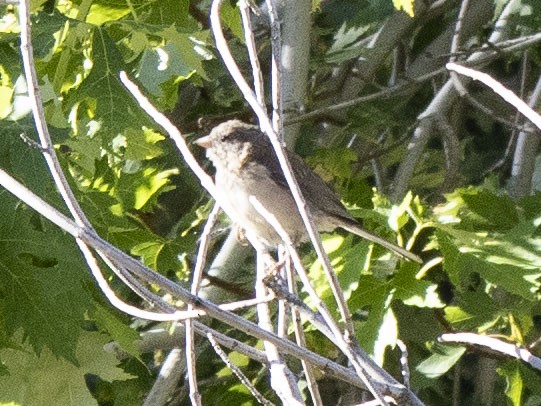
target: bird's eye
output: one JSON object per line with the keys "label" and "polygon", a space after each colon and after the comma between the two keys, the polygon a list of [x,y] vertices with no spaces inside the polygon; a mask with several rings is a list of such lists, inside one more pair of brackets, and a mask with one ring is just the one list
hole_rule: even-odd
{"label": "bird's eye", "polygon": [[236,137],[229,133],[226,133],[220,137],[220,141],[223,142],[233,142],[236,138]]}

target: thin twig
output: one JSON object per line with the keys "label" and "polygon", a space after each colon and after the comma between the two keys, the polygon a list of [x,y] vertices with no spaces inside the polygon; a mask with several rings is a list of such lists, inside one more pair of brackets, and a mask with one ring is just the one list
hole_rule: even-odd
{"label": "thin twig", "polygon": [[[304,359],[329,374],[352,384],[365,387],[362,381],[352,371],[337,364],[316,353],[300,347],[288,340],[284,340],[272,333],[262,330],[254,323],[233,313],[221,310],[218,306],[213,303],[194,296],[177,284],[152,270],[101,238],[94,231],[83,228],[40,198],[0,168],[0,185],[49,220],[74,237],[80,239],[86,244],[95,249],[103,252],[116,263],[120,263],[133,274],[158,286],[164,291],[185,302],[192,304],[209,316],[261,340],[266,340],[275,344],[285,353],[300,359]],[[400,386],[389,385],[388,381],[379,381],[374,382],[382,389],[393,391],[397,394],[401,393]],[[196,330],[205,331],[203,325],[196,323]],[[170,311],[176,311],[171,306]]]}
{"label": "thin twig", "polygon": [[444,179],[440,187],[442,194],[448,192],[449,192],[455,188],[459,175],[459,166],[461,159],[460,152],[460,141],[453,127],[449,123],[446,117],[439,115],[435,117],[435,125],[440,132],[444,147],[445,169]]}
{"label": "thin twig", "polygon": [[273,127],[276,132],[281,138],[283,141],[283,118],[282,89],[281,54],[282,44],[280,23],[275,4],[275,0],[266,0],[267,9],[268,9],[271,31],[271,72],[272,102],[273,110],[272,119]]}
{"label": "thin twig", "polygon": [[438,341],[445,343],[454,343],[483,346],[483,347],[487,347],[496,352],[524,361],[537,370],[541,370],[541,358],[536,357],[527,349],[514,344],[505,342],[496,338],[478,334],[470,333],[447,333],[438,337]]}
{"label": "thin twig", "polygon": [[[264,341],[263,343],[270,367],[270,373],[271,385],[284,404],[291,405],[304,405],[302,397],[293,374],[281,356],[277,346],[269,341]],[[266,297],[268,293],[264,280],[267,274],[268,264],[272,267],[276,264],[269,264],[269,258],[270,256],[262,244],[253,245],[257,252],[257,265],[255,289],[257,298]],[[261,328],[267,331],[273,331],[273,327],[268,303],[261,302],[256,306],[258,317],[258,323]]]}
{"label": "thin twig", "polygon": [[[215,203],[208,217],[200,238],[200,243],[196,258],[196,261],[192,275],[191,293],[196,296],[198,295],[203,274],[211,233],[217,219],[220,209],[219,205]],[[187,319],[185,323],[185,335],[186,363],[189,391],[189,396],[193,405],[196,406],[201,406],[201,396],[198,390],[196,367],[196,351],[193,327],[193,323],[191,319]],[[188,311],[193,310],[193,305],[188,303]]]}
{"label": "thin twig", "polygon": [[265,398],[255,387],[250,381],[248,377],[241,371],[239,367],[232,362],[224,351],[223,351],[211,332],[206,335],[215,352],[237,377],[242,384],[246,386],[246,387],[258,402],[266,406],[274,406],[274,404]]}
{"label": "thin twig", "polygon": [[233,311],[243,308],[255,306],[261,303],[267,303],[272,301],[277,297],[272,292],[267,295],[261,298],[257,298],[238,301],[224,304],[220,304],[219,306],[222,310]]}
{"label": "thin twig", "polygon": [[411,377],[409,366],[408,354],[408,350],[406,344],[401,340],[397,338],[396,344],[401,352],[400,361],[401,368],[401,372],[403,379],[403,383],[406,387],[410,388],[410,375]]}
{"label": "thin twig", "polygon": [[220,212],[220,208],[218,204],[214,204],[213,208],[209,214],[201,235],[199,239],[200,241],[199,248],[196,256],[196,260],[192,274],[191,294],[197,295],[199,291],[206,262],[206,256],[208,251],[212,230],[217,220],[218,215]]}
{"label": "thin twig", "polygon": [[149,406],[164,405],[177,386],[182,374],[184,361],[184,354],[182,350],[178,348],[174,348],[167,356],[151,389],[145,399],[143,406]]}
{"label": "thin twig", "polygon": [[[373,400],[361,403],[355,406],[378,406],[382,404],[378,401],[380,400],[374,399],[376,400]],[[387,396],[385,396],[385,400],[388,402],[393,404],[397,404],[395,399],[391,397]]]}
{"label": "thin twig", "polygon": [[[35,65],[31,40],[30,13],[28,0],[21,0],[19,4],[19,23],[21,30],[21,54],[28,92],[37,133],[40,141],[40,149],[45,159],[54,182],[66,206],[78,225],[93,231],[92,226],[74,195],[64,174],[54,148],[46,122],[44,112]],[[127,313],[136,317],[141,317],[153,320],[177,320],[179,315],[168,315],[144,311],[127,304],[117,297],[108,285],[92,252],[81,240],[75,240],[100,288],[112,305]],[[120,278],[129,282],[128,286],[138,286],[138,280],[131,280],[131,276],[118,274]],[[113,267],[113,271],[117,272],[117,268]]]}
{"label": "thin twig", "polygon": [[466,12],[468,8],[469,0],[462,0],[461,8],[460,8],[455,27],[454,33],[452,38],[450,52],[451,56],[450,58],[450,62],[454,62],[459,51],[460,41],[460,37],[462,26]]}
{"label": "thin twig", "polygon": [[[305,374],[308,388],[311,395],[312,401],[315,406],[322,406],[323,404],[314,371],[312,365],[305,361],[301,361],[302,366]],[[292,307],[291,312],[292,326],[294,331],[297,344],[302,347],[306,348],[306,340],[302,324],[299,313],[296,308]],[[297,293],[295,276],[291,262],[291,258],[286,254],[285,263],[285,270],[289,292],[292,296],[297,296]]]}
{"label": "thin twig", "polygon": [[245,40],[250,62],[252,66],[252,70],[254,86],[257,102],[264,108],[265,104],[264,87],[262,71],[257,53],[257,49],[254,35],[251,24],[250,12],[251,6],[248,0],[243,0],[239,2],[239,7],[243,25]]}
{"label": "thin twig", "polygon": [[[532,180],[536,167],[537,152],[539,144],[541,140],[539,137],[533,137],[528,133],[520,132],[517,138],[511,169],[511,178],[508,187],[509,193],[514,197],[523,197],[531,193],[532,187]],[[539,103],[541,96],[541,76],[539,76],[534,89],[531,93],[529,97],[528,103],[530,107],[535,108]],[[528,122],[527,127],[532,127]]]}
{"label": "thin twig", "polygon": [[[278,335],[282,337],[287,337],[288,332],[289,314],[289,305],[287,301],[280,297],[277,304],[276,318],[277,320],[276,324],[277,326],[276,330]],[[290,260],[288,256],[287,251],[283,245],[278,246],[278,261],[281,267],[274,274],[274,279],[276,280],[283,281],[286,277],[286,268],[288,262],[290,265]],[[266,287],[270,286],[266,283],[269,279],[267,276],[263,281]]]}
{"label": "thin twig", "polygon": [[488,86],[508,103],[514,107],[536,126],[537,128],[541,130],[541,116],[537,113],[526,103],[516,95],[509,89],[508,89],[499,82],[487,74],[455,63],[449,63],[445,65],[447,69],[481,82]]}
{"label": "thin twig", "polygon": [[283,172],[311,241],[320,260],[325,273],[337,302],[340,313],[345,323],[348,334],[354,337],[354,329],[351,315],[335,274],[332,270],[332,266],[328,257],[325,252],[314,222],[307,204],[303,196],[289,161],[278,136],[274,130],[270,119],[258,103],[254,93],[242,75],[230,51],[226,40],[224,36],[220,19],[220,8],[223,0],[214,0],[211,7],[211,23],[217,47],[232,77],[259,119],[261,129],[268,135],[274,149]]}

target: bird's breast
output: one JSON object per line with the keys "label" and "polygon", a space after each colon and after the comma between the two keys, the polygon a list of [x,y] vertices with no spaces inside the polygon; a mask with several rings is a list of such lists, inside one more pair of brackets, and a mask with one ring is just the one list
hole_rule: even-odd
{"label": "bird's breast", "polygon": [[294,241],[300,241],[304,232],[304,227],[293,198],[287,189],[275,183],[263,167],[259,166],[246,166],[237,172],[218,170],[216,174],[216,185],[219,196],[219,203],[229,217],[243,228],[256,234],[269,245],[277,245],[281,240],[274,229],[255,208],[250,201],[250,196],[254,196],[264,208],[275,216],[278,221]]}

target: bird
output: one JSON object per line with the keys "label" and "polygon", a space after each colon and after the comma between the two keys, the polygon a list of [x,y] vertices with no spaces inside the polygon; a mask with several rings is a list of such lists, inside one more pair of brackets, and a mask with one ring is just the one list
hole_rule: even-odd
{"label": "bird", "polygon": [[[213,128],[208,135],[196,139],[194,143],[206,150],[206,155],[216,169],[215,180],[218,203],[233,222],[245,230],[255,233],[267,246],[274,247],[283,242],[275,230],[251,203],[250,196],[255,197],[264,208],[273,214],[295,244],[299,244],[308,240],[308,235],[298,209],[270,140],[258,127],[236,119],[224,122]],[[366,230],[350,214],[329,186],[295,153],[287,151],[287,155],[297,181],[319,232],[332,232],[338,227],[384,247],[404,258],[422,264],[421,258],[402,247],[392,243]]]}

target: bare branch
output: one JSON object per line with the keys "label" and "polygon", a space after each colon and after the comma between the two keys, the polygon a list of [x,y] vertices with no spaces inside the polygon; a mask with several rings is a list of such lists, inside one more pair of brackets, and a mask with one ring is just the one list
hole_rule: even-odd
{"label": "bare branch", "polygon": [[[202,279],[203,271],[205,265],[211,231],[215,224],[220,210],[219,204],[215,204],[211,210],[200,238],[200,243],[192,276],[192,280],[191,293],[197,296]],[[189,388],[189,396],[193,405],[197,406],[201,405],[201,396],[198,390],[196,368],[196,351],[192,320],[187,319],[185,323],[185,334],[186,364]],[[193,310],[193,304],[188,304],[188,310]]]}
{"label": "bare branch", "polygon": [[476,345],[489,348],[493,351],[524,361],[537,370],[541,370],[541,358],[536,357],[528,350],[510,343],[505,342],[496,338],[478,334],[470,333],[451,333],[447,334],[442,334],[437,340],[444,343],[455,343],[472,345]]}
{"label": "bare branch", "polygon": [[514,107],[534,124],[537,128],[541,130],[541,116],[537,113],[529,106],[509,89],[508,89],[499,82],[487,74],[455,63],[449,63],[445,66],[448,69],[481,82],[488,86],[497,94]]}
{"label": "bare branch", "polygon": [[175,348],[167,355],[156,380],[154,383],[152,388],[146,397],[143,406],[156,406],[165,404],[177,386],[182,376],[183,366],[185,359],[183,351],[179,348]]}
{"label": "bare branch", "polygon": [[212,346],[214,350],[219,356],[222,360],[231,370],[237,377],[241,383],[247,387],[250,392],[258,402],[266,406],[274,406],[274,404],[265,398],[255,387],[239,368],[230,360],[225,352],[221,348],[215,338],[213,334],[209,333],[207,337]]}
{"label": "bare branch", "polygon": [[[254,93],[242,75],[230,51],[226,40],[223,34],[220,18],[220,8],[223,0],[216,0],[212,2],[211,11],[211,23],[216,41],[216,45],[231,75],[236,82],[244,97],[248,102],[258,117],[261,129],[268,135],[274,149],[288,185],[296,203],[310,239],[321,262],[325,273],[329,281],[334,280],[337,285],[337,280],[336,276],[332,270],[332,266],[328,257],[325,252],[308,206],[303,196],[297,181],[293,173],[292,168],[278,136],[274,130],[271,122],[265,111],[261,107],[257,101]],[[334,291],[340,312],[350,336],[354,336],[354,331],[350,313],[345,300],[341,291]]]}
{"label": "bare branch", "polygon": [[[405,194],[408,188],[409,182],[416,166],[426,146],[432,135],[432,126],[431,122],[435,116],[441,115],[445,116],[458,98],[458,94],[453,84],[452,80],[448,80],[440,89],[427,107],[418,117],[418,126],[414,131],[412,140],[407,147],[408,151],[401,163],[399,167],[393,183],[392,192],[390,198],[393,202],[399,201]],[[507,33],[506,27],[508,19],[517,9],[518,0],[510,0],[506,5],[495,25],[493,30],[489,38],[489,43],[496,43],[502,41]],[[488,60],[490,54],[479,51],[471,55],[464,64],[484,63]]]}
{"label": "bare branch", "polygon": [[[180,286],[161,275],[155,272],[101,238],[94,231],[83,228],[38,197],[0,168],[0,185],[42,215],[74,237],[78,238],[91,247],[102,252],[115,263],[119,263],[136,276],[158,286],[175,297],[187,303],[192,304],[209,316],[225,323],[259,339],[269,341],[279,347],[282,352],[311,363],[328,374],[337,377],[357,386],[364,387],[363,382],[352,371],[337,364],[315,353],[300,347],[288,340],[284,340],[272,333],[262,330],[255,324],[233,313],[224,311],[213,303],[192,295]],[[387,381],[382,381],[375,380],[375,384],[398,395],[402,394],[401,386],[389,385]],[[196,331],[208,332],[207,327],[199,323],[195,323]],[[420,401],[412,404],[421,405]],[[176,311],[171,306],[170,311]]]}
{"label": "bare branch", "polygon": [[406,345],[401,339],[397,339],[396,343],[398,348],[401,352],[400,360],[401,370],[404,385],[409,388],[410,386],[410,377],[411,375],[409,365],[408,354],[408,350]]}
{"label": "bare branch", "polygon": [[[531,192],[532,178],[535,170],[538,147],[541,141],[540,136],[535,136],[526,131],[522,131],[518,134],[511,170],[511,177],[509,183],[508,189],[511,195],[517,197],[522,197],[527,195]],[[529,98],[528,106],[535,108],[539,103],[541,96],[541,76],[540,76],[534,89]]]}
{"label": "bare branch", "polygon": [[[270,367],[271,386],[278,395],[284,404],[291,405],[303,405],[304,403],[296,381],[293,374],[280,355],[278,347],[274,344],[267,341],[263,343]],[[264,283],[264,279],[267,274],[267,266],[273,267],[277,265],[268,262],[269,255],[265,251],[263,246],[254,245],[257,251],[257,274],[255,287],[256,291],[256,297],[260,298],[268,295],[267,289]],[[261,303],[257,304],[258,323],[261,328],[267,331],[273,331],[273,327],[269,307],[267,303]]]}
{"label": "bare branch", "polygon": [[[322,406],[323,404],[312,365],[304,361],[301,361],[306,378],[308,388],[311,395],[312,401],[315,406]],[[300,315],[296,308],[292,307],[291,312],[292,326],[294,331],[297,344],[302,347],[306,348],[306,340],[301,320]],[[290,294],[296,297],[297,295],[295,276],[291,262],[290,256],[285,253],[284,254],[285,265],[284,265],[288,288]]]}
{"label": "bare branch", "polygon": [[256,98],[260,105],[264,108],[265,103],[263,76],[258,56],[257,55],[257,49],[254,35],[251,24],[250,13],[251,5],[249,4],[249,0],[243,0],[239,2],[239,7],[242,19],[244,31],[246,46],[252,68],[253,79]]}
{"label": "bare branch", "polygon": [[[54,148],[46,123],[34,61],[30,27],[30,13],[28,0],[19,1],[19,22],[21,29],[21,53],[28,90],[29,98],[40,143],[40,149],[45,159],[56,186],[66,206],[78,225],[89,230],[93,230],[92,226],[76,199],[63,172]],[[138,309],[125,303],[117,297],[115,293],[110,289],[92,252],[80,239],[75,239],[98,285],[112,305],[131,315],[159,321],[170,320],[178,320],[180,316],[179,312],[172,315],[155,313]],[[112,270],[138,294],[143,294],[143,298],[156,297],[151,294],[146,295],[145,290],[138,281],[113,265]]]}

